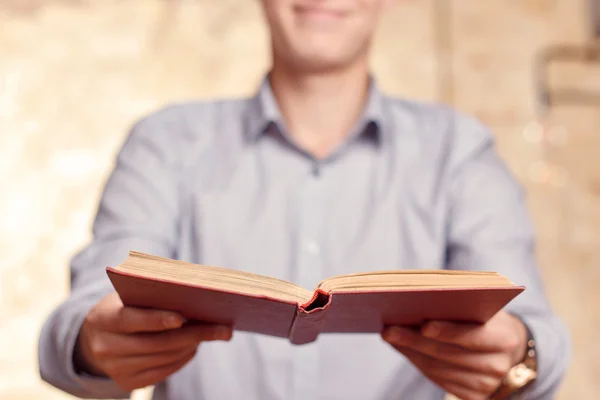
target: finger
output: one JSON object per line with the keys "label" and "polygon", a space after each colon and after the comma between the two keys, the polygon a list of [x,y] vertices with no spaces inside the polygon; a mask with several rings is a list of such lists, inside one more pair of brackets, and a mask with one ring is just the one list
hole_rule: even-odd
{"label": "finger", "polygon": [[484,351],[488,352],[501,351],[506,347],[505,344],[508,334],[504,329],[495,329],[495,325],[487,324],[481,325],[440,321],[433,321],[425,324],[421,330],[422,335],[429,338],[449,344],[453,344],[477,351]]}
{"label": "finger", "polygon": [[179,348],[183,344],[197,344],[208,341],[229,341],[232,337],[232,328],[227,326],[221,325],[196,323],[186,325],[178,330],[159,333],[151,333],[138,335],[139,339],[138,345],[139,351],[147,352],[161,352]]}
{"label": "finger", "polygon": [[100,340],[93,344],[93,350],[96,356],[101,359],[106,359],[115,356],[125,356],[153,354],[180,350],[198,345],[201,341],[228,340],[232,337],[232,331],[230,327],[217,325],[201,324],[190,324],[176,330],[162,332],[129,334],[120,334],[108,333]]}
{"label": "finger", "polygon": [[194,358],[194,354],[189,354],[189,355],[170,364],[161,367],[148,369],[141,372],[126,380],[122,380],[121,382],[117,381],[120,387],[129,392],[138,389],[154,385],[159,382],[163,381],[171,375],[183,367]]}
{"label": "finger", "polygon": [[119,296],[115,293],[111,293],[104,298],[88,315],[88,321],[101,329],[112,332],[128,333],[141,332],[153,332],[174,329],[181,327],[185,320],[182,316],[174,312],[159,310],[143,309],[124,306]]}
{"label": "finger", "polygon": [[197,350],[197,346],[193,346],[181,350],[154,354],[138,355],[126,357],[120,357],[111,359],[105,362],[103,368],[106,373],[114,379],[118,379],[124,377],[132,376],[149,369],[153,369],[166,366],[186,358],[191,354],[195,354]]}
{"label": "finger", "polygon": [[473,392],[487,396],[496,391],[500,384],[502,378],[489,375],[458,367],[450,363],[422,354],[411,349],[404,349],[400,351],[420,370],[433,381],[440,385],[444,383],[449,383],[456,384]]}
{"label": "finger", "polygon": [[469,389],[454,383],[445,383],[442,385],[440,385],[445,391],[453,395],[462,400],[486,400],[490,397],[485,395],[475,392]]}
{"label": "finger", "polygon": [[487,353],[477,352],[450,344],[440,342],[424,337],[417,332],[407,328],[395,327],[391,327],[382,332],[382,337],[389,343],[397,349],[402,352],[401,348],[406,348],[414,350],[420,353],[470,370],[497,377],[504,377],[511,367],[509,358],[502,353]]}

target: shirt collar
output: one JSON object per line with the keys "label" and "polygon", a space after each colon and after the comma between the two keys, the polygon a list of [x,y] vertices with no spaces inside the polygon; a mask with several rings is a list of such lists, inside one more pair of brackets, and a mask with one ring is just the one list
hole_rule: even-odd
{"label": "shirt collar", "polygon": [[[245,132],[249,141],[253,142],[259,138],[266,132],[270,125],[274,125],[278,126],[280,130],[285,131],[284,123],[267,75],[263,80],[258,91],[254,97],[250,98],[244,115],[245,123]],[[364,133],[380,142],[386,131],[385,126],[385,97],[380,90],[374,78],[370,77],[369,91],[367,103],[356,129],[360,134]],[[376,129],[370,129],[371,126]]]}

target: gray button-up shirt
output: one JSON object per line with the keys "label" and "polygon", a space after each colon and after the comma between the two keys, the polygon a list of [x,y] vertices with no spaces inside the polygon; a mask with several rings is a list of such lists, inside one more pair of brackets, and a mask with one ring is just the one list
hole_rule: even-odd
{"label": "gray button-up shirt", "polygon": [[[548,305],[534,258],[533,237],[522,190],[493,149],[493,136],[474,120],[446,108],[391,98],[380,93],[373,82],[365,112],[346,142],[326,160],[316,160],[296,146],[286,130],[267,80],[254,98],[174,105],[142,120],[132,130],[118,156],[116,166],[106,186],[95,222],[93,241],[72,260],[72,294],[49,318],[41,335],[39,351],[41,374],[46,381],[75,395],[95,398],[128,396],[109,380],[77,375],[73,368],[72,355],[78,330],[88,310],[111,289],[104,267],[119,265],[130,250],[248,271],[288,280],[311,290],[323,278],[353,272],[389,269],[456,269],[497,271],[528,289],[507,307],[531,327],[539,349],[539,377],[526,398],[549,399],[557,387],[568,359],[569,345],[566,331]],[[202,343],[194,360],[155,389],[154,398],[183,400],[356,399],[442,399],[445,393],[416,370],[405,358],[374,334],[323,334],[315,343],[294,347],[287,340],[236,331],[231,342]]]}

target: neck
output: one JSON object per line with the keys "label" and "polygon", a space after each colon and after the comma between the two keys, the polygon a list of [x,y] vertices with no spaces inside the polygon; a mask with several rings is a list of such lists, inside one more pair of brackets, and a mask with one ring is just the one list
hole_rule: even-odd
{"label": "neck", "polygon": [[368,95],[369,83],[368,64],[366,60],[343,69],[318,73],[310,72],[300,72],[286,67],[281,63],[275,62],[270,75],[270,82],[279,107],[285,120],[289,132],[296,144],[317,158],[323,158],[328,155],[348,137],[352,128],[357,122],[364,110]]}

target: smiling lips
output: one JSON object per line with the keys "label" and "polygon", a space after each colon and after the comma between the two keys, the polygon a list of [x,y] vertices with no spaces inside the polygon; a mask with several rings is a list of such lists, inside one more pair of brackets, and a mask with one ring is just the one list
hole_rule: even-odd
{"label": "smiling lips", "polygon": [[333,10],[329,8],[314,6],[295,6],[294,9],[295,13],[302,18],[315,23],[330,23],[338,21],[347,14],[343,11],[337,10]]}

